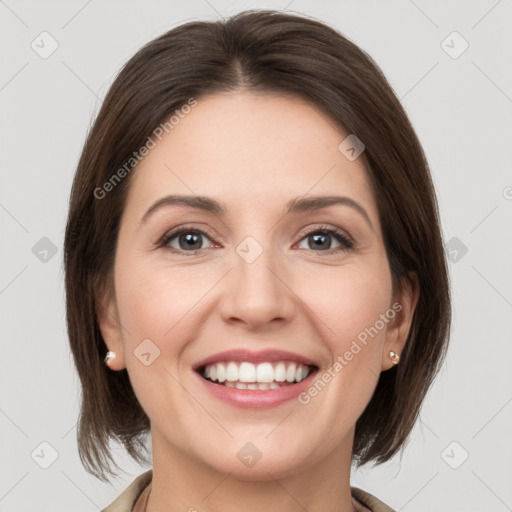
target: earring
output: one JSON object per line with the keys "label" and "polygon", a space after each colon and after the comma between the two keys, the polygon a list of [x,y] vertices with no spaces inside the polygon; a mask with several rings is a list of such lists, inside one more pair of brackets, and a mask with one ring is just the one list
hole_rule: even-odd
{"label": "earring", "polygon": [[389,356],[392,360],[394,364],[398,364],[400,357],[399,355],[392,351],[390,351],[389,354]]}
{"label": "earring", "polygon": [[105,364],[110,367],[109,363],[112,358],[113,360],[116,356],[116,353],[112,351],[108,351],[108,352],[104,360]]}

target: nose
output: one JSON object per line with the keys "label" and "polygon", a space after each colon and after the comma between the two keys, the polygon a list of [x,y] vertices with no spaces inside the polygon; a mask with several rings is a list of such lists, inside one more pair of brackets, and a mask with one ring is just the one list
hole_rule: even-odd
{"label": "nose", "polygon": [[222,317],[226,322],[244,324],[250,331],[265,328],[268,324],[283,325],[291,320],[295,311],[294,294],[287,282],[287,273],[270,250],[266,249],[254,261],[246,260],[235,251],[233,257],[233,268],[224,281],[224,291],[220,306]]}

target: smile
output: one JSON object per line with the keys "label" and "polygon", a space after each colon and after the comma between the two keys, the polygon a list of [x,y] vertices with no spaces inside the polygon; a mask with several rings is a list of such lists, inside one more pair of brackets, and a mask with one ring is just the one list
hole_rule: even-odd
{"label": "smile", "polygon": [[204,378],[214,383],[225,386],[238,389],[261,390],[278,389],[284,386],[290,385],[301,382],[313,371],[313,367],[289,361],[269,362],[263,362],[256,364],[246,361],[241,362],[231,361],[226,361],[206,365],[201,373]]}
{"label": "smile", "polygon": [[244,408],[257,408],[266,409],[278,406],[295,398],[309,386],[319,368],[311,359],[300,355],[285,351],[274,349],[255,351],[243,349],[236,349],[223,352],[209,357],[196,364],[193,368],[203,387],[211,397],[233,406]]}

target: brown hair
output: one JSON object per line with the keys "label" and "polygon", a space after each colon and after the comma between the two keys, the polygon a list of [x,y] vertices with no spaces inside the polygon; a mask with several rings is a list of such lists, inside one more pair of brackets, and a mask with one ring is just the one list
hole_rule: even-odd
{"label": "brown hair", "polygon": [[423,150],[405,112],[380,69],[366,53],[335,30],[315,19],[272,11],[245,11],[223,21],[186,23],[149,42],[132,57],[117,76],[88,135],[73,182],[64,245],[65,280],[68,336],[83,391],[77,433],[80,458],[88,472],[105,481],[107,472],[114,476],[109,462],[116,464],[108,448],[111,439],[120,442],[137,462],[148,462],[145,440],[151,424],[134,393],[126,370],[110,372],[103,361],[107,350],[98,325],[96,294],[100,286],[111,286],[118,231],[132,171],[112,187],[104,200],[94,192],[107,183],[162,122],[191,99],[218,92],[248,90],[301,96],[349,134],[355,134],[365,145],[363,156],[378,207],[394,290],[398,289],[409,270],[418,276],[419,298],[407,341],[399,365],[381,373],[375,392],[356,424],[353,457],[358,466],[374,461],[377,465],[390,459],[406,443],[427,392],[445,357],[451,323],[451,301],[435,191]]}

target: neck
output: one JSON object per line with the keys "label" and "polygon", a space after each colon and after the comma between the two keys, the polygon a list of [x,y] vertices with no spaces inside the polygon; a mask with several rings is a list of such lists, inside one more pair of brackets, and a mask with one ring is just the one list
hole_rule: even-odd
{"label": "neck", "polygon": [[241,508],[246,512],[266,511],[293,512],[318,512],[354,512],[350,486],[350,470],[352,455],[353,429],[345,442],[332,450],[327,458],[320,460],[301,471],[295,468],[284,475],[269,468],[265,469],[257,480],[248,480],[237,477],[234,472],[223,473],[182,451],[178,447],[170,445],[156,432],[152,432],[153,472],[152,484],[146,512],[165,510],[169,512],[211,512],[219,510],[226,512],[239,512]]}

